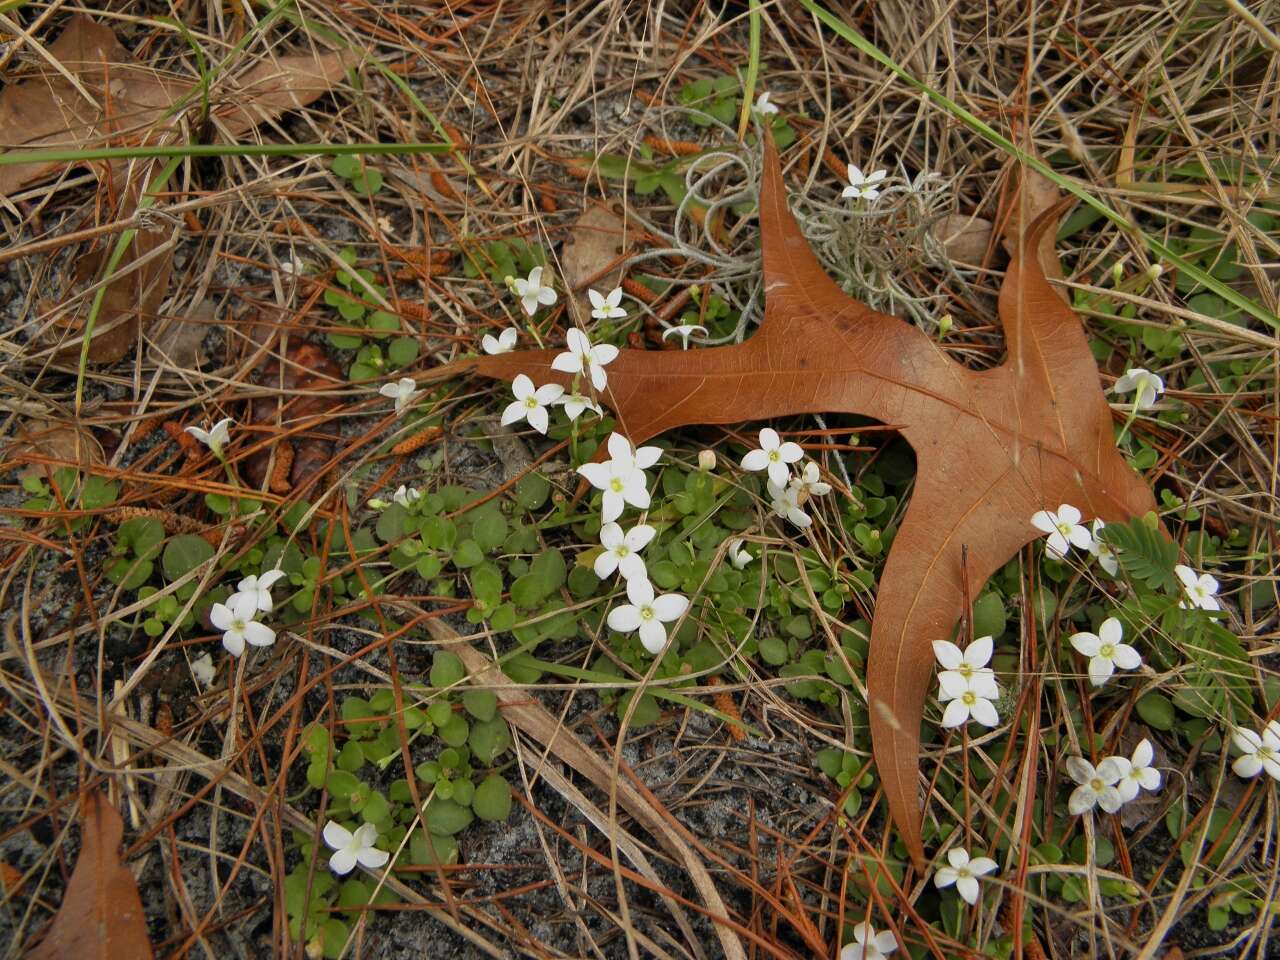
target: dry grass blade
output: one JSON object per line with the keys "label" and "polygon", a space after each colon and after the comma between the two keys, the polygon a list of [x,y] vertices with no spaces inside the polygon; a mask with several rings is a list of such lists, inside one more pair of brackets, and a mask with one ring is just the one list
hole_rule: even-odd
{"label": "dry grass blade", "polygon": [[[603,785],[612,781],[612,767],[567,730],[538,703],[509,692],[509,681],[488,657],[463,642],[457,633],[437,619],[427,621],[432,636],[462,659],[468,670],[470,682],[493,688],[502,704],[503,716],[513,725],[543,745],[548,752],[592,783]],[[716,922],[718,918],[729,918],[729,912],[704,863],[672,828],[664,815],[628,783],[620,780],[616,785],[619,804],[687,869],[714,925],[724,956],[733,960],[745,960],[746,954],[739,938],[725,923]]]}

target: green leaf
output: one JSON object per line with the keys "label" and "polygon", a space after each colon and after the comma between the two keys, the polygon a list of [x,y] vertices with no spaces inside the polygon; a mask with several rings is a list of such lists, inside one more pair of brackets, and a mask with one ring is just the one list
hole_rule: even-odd
{"label": "green leaf", "polygon": [[1148,726],[1163,731],[1168,731],[1173,729],[1176,717],[1175,709],[1172,702],[1163,694],[1156,692],[1152,692],[1145,695],[1136,702],[1136,709],[1139,715]]}
{"label": "green leaf", "polygon": [[759,642],[759,654],[766,664],[773,666],[780,666],[786,663],[789,658],[789,654],[786,642],[780,638],[771,636],[762,638]]}
{"label": "green leaf", "polygon": [[470,725],[463,715],[455,713],[449,717],[445,723],[437,725],[436,733],[444,743],[452,747],[459,747],[467,742],[470,731]]}
{"label": "green leaf", "polygon": [[394,367],[403,367],[415,361],[420,353],[420,345],[416,339],[409,337],[397,337],[390,342],[387,348],[387,355],[389,363]]}
{"label": "green leaf", "polygon": [[215,550],[203,537],[192,534],[183,534],[175,537],[165,546],[162,557],[162,570],[169,581],[177,580],[213,557]]}
{"label": "green leaf", "polygon": [[420,830],[415,832],[410,841],[410,858],[413,864],[421,866],[448,865],[458,861],[458,847],[454,837]]}
{"label": "green leaf", "polygon": [[509,816],[512,806],[511,788],[505,779],[496,773],[488,777],[476,788],[471,804],[473,810],[480,819],[493,822],[505,821]]}
{"label": "green leaf", "polygon": [[438,688],[450,687],[464,680],[466,676],[466,669],[461,659],[455,654],[449,651],[438,651],[434,656],[430,674],[430,680],[431,686]]}
{"label": "green leaf", "polygon": [[550,483],[545,477],[538,473],[530,473],[520,480],[514,488],[514,496],[517,503],[527,511],[535,510],[543,506],[549,497],[551,488]]}
{"label": "green leaf", "polygon": [[361,781],[349,772],[341,770],[332,770],[326,778],[326,786],[329,792],[336,797],[343,798],[349,797],[362,787]]}
{"label": "green leaf", "polygon": [[484,552],[475,540],[467,538],[458,543],[453,554],[452,559],[454,566],[460,569],[465,569],[476,566],[484,560]]}
{"label": "green leaf", "polygon": [[1179,586],[1173,570],[1178,561],[1178,546],[1163,537],[1155,523],[1154,513],[1149,515],[1126,522],[1109,522],[1099,532],[1100,539],[1114,548],[1121,567],[1132,578],[1147,584],[1153,589],[1176,590]]}
{"label": "green leaf", "polygon": [[451,837],[467,827],[474,819],[472,810],[451,800],[435,798],[427,804],[424,816],[424,821],[431,833]]}
{"label": "green leaf", "polygon": [[331,170],[340,177],[350,179],[358,175],[361,170],[361,162],[359,156],[352,154],[345,154],[334,157],[330,165]]}
{"label": "green leaf", "polygon": [[480,764],[487,765],[492,764],[495,759],[510,747],[512,740],[509,728],[505,720],[499,715],[487,721],[479,720],[470,725],[470,729],[468,742],[473,756]]}
{"label": "green leaf", "polygon": [[1004,603],[999,594],[990,591],[979,596],[973,605],[972,616],[974,637],[990,636],[998,640],[1005,632],[1008,618]]}
{"label": "green leaf", "polygon": [[497,711],[497,698],[493,691],[473,688],[466,691],[463,695],[463,704],[468,713],[478,720],[484,722],[493,721]]}

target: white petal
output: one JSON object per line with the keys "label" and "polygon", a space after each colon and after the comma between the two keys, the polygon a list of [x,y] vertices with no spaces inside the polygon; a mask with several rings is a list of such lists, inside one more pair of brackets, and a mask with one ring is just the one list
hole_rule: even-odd
{"label": "white petal", "polygon": [[1191,568],[1185,565],[1175,565],[1175,573],[1184,585],[1189,588],[1196,586],[1198,583],[1198,576]]}
{"label": "white petal", "polygon": [[978,696],[990,700],[994,700],[1000,698],[1000,690],[993,671],[986,668],[975,671],[972,675],[969,682],[970,689]]}
{"label": "white petal", "polygon": [[958,670],[965,661],[965,656],[957,645],[949,641],[933,641],[932,645],[936,660],[945,670]]}
{"label": "white petal", "polygon": [[964,662],[974,668],[983,668],[988,664],[993,653],[993,636],[983,636],[975,639],[966,649],[964,655]]}
{"label": "white petal", "polygon": [[252,645],[262,647],[274,644],[276,637],[275,631],[264,624],[256,622],[248,622],[245,627],[244,635],[246,640]]}
{"label": "white petal", "polygon": [[531,427],[541,434],[546,434],[549,424],[549,415],[545,407],[539,406],[528,410],[526,418]]}
{"label": "white petal", "polygon": [[1096,771],[1092,764],[1081,757],[1068,757],[1065,763],[1067,772],[1076,783],[1086,785],[1094,778]]}
{"label": "white petal", "polygon": [[610,612],[607,618],[608,627],[616,632],[628,633],[637,630],[642,622],[638,607],[628,604],[614,607]]}
{"label": "white petal", "polygon": [[895,951],[899,945],[895,935],[890,931],[883,931],[875,935],[873,946],[883,954],[888,954]]}
{"label": "white petal", "polygon": [[641,469],[647,469],[655,465],[660,459],[663,452],[661,448],[656,446],[644,446],[637,449],[634,454],[634,462],[637,467]]}
{"label": "white petal", "polygon": [[1162,778],[1160,771],[1150,767],[1146,767],[1140,771],[1137,777],[1137,781],[1143,789],[1150,791],[1154,791],[1159,789]]}
{"label": "white petal", "polygon": [[767,427],[761,429],[758,434],[761,449],[767,452],[776,449],[780,446],[780,436],[773,428]]}
{"label": "white petal", "polygon": [[953,699],[948,704],[944,712],[941,724],[943,728],[952,728],[960,726],[968,720],[970,711],[967,705],[960,699]]}
{"label": "white petal", "polygon": [[567,373],[578,374],[582,372],[582,359],[576,354],[567,352],[558,354],[552,361],[551,368],[554,370]]}
{"label": "white petal", "polygon": [[512,393],[517,400],[524,400],[534,394],[534,386],[532,380],[526,375],[522,373],[516,375],[512,382]]}
{"label": "white petal", "polygon": [[652,604],[655,598],[653,586],[647,579],[628,580],[627,589],[628,600],[639,607]]}
{"label": "white petal", "polygon": [[1056,529],[1056,519],[1050,512],[1041,510],[1037,512],[1032,516],[1030,521],[1035,528],[1045,533],[1053,533]]}
{"label": "white petal", "polygon": [[1091,548],[1093,544],[1093,540],[1091,535],[1085,527],[1080,525],[1075,525],[1070,528],[1070,531],[1067,536],[1072,544],[1081,549],[1087,550]]}
{"label": "white petal", "polygon": [[638,552],[650,543],[656,534],[656,529],[648,524],[638,524],[628,531],[625,537],[625,542],[629,549]]}
{"label": "white petal", "polygon": [[602,545],[610,550],[624,543],[625,538],[621,527],[616,523],[606,523],[601,526],[599,533],[599,540]]}
{"label": "white petal", "polygon": [[968,851],[959,847],[954,847],[947,851],[947,858],[950,866],[958,870],[968,865],[970,858]]}
{"label": "white petal", "polygon": [[566,342],[568,350],[576,354],[580,354],[584,355],[589,353],[591,348],[590,340],[584,332],[576,327],[568,329],[566,336]]}
{"label": "white petal", "polygon": [[790,464],[799,461],[803,456],[803,450],[796,442],[788,441],[781,444],[778,450],[780,456],[783,462]]}
{"label": "white petal", "polygon": [[633,506],[643,510],[649,508],[651,501],[650,494],[642,479],[638,481],[630,480],[626,483],[622,496],[625,501]]}
{"label": "white petal", "polygon": [[639,637],[646,650],[655,656],[661,653],[667,644],[667,632],[665,626],[656,620],[649,620],[642,623],[639,628]]}
{"label": "white petal", "polygon": [[1127,803],[1134,799],[1139,793],[1139,786],[1137,781],[1132,778],[1125,778],[1118,783],[1115,788],[1120,797],[1123,802]]}
{"label": "white petal", "polygon": [[390,857],[389,852],[371,847],[360,849],[356,856],[361,865],[369,869],[378,869],[384,866],[388,861]]}
{"label": "white petal", "polygon": [[1232,765],[1232,770],[1239,776],[1245,778],[1252,778],[1257,776],[1262,770],[1262,763],[1255,754],[1246,754],[1237,758]]}
{"label": "white petal", "polygon": [[1065,557],[1069,551],[1070,545],[1067,539],[1059,532],[1056,531],[1048,537],[1046,544],[1046,552],[1052,559],[1061,559]]}
{"label": "white petal", "polygon": [[741,467],[746,470],[751,471],[759,471],[768,468],[770,463],[767,452],[762,449],[757,449],[748,452],[741,461]]}
{"label": "white petal", "polygon": [[545,406],[553,404],[560,399],[565,392],[563,386],[553,383],[545,384],[534,391],[533,396],[539,404]]}
{"label": "white petal", "polygon": [[593,289],[588,289],[588,297],[591,304],[596,310],[600,310],[606,307],[606,302],[605,297]]}
{"label": "white petal", "polygon": [[623,578],[629,581],[634,578],[647,579],[647,569],[643,558],[637,554],[632,553],[618,561],[618,571]]}
{"label": "white petal", "polygon": [[263,589],[269,589],[280,579],[286,576],[285,571],[278,569],[273,569],[263,574],[258,580],[258,586]]}
{"label": "white petal", "polygon": [[1096,656],[1090,659],[1088,667],[1088,674],[1092,685],[1096,687],[1104,685],[1114,672],[1114,665],[1111,659],[1100,656]]}
{"label": "white petal", "polygon": [[1134,670],[1141,666],[1142,662],[1141,656],[1135,648],[1127,644],[1118,644],[1115,649],[1113,660],[1117,668],[1128,670]]}
{"label": "white petal", "polygon": [[593,565],[593,569],[597,577],[603,580],[612,575],[619,565],[619,559],[616,553],[606,549],[599,554],[595,560]]}
{"label": "white petal", "polygon": [[343,848],[334,852],[330,858],[329,865],[332,871],[340,875],[345,875],[351,872],[354,868],[356,864],[356,854],[351,848]]}
{"label": "white petal", "polygon": [[244,653],[245,643],[244,635],[237,631],[227,631],[222,638],[222,642],[225,649],[232,655],[238,657]]}
{"label": "white petal", "polygon": [[1122,807],[1124,802],[1117,789],[1113,786],[1107,786],[1099,795],[1097,801],[1098,805],[1107,813],[1114,813]]}
{"label": "white petal", "polygon": [[978,697],[969,709],[974,720],[987,727],[994,728],[999,725],[999,717],[998,712],[992,702],[986,698]]}
{"label": "white petal", "polygon": [[593,348],[591,352],[592,362],[602,366],[609,364],[618,357],[620,351],[617,347],[611,344],[599,344]]}
{"label": "white petal", "polygon": [[955,883],[958,878],[957,871],[948,866],[938,867],[935,873],[934,878],[935,885],[939,888],[944,888]]}
{"label": "white petal", "polygon": [[537,294],[537,301],[543,305],[552,305],[557,301],[558,295],[551,286],[545,286],[540,288]]}
{"label": "white petal", "polygon": [[959,895],[967,902],[971,905],[976,905],[979,894],[979,884],[977,880],[972,877],[963,877],[956,881],[956,889]]}
{"label": "white petal", "polygon": [[617,461],[634,462],[634,450],[629,440],[624,436],[616,432],[612,432],[607,440],[607,448],[611,458]]}
{"label": "white petal", "polygon": [[678,620],[689,609],[690,601],[684,595],[670,593],[656,597],[652,605],[657,618],[664,623]]}
{"label": "white petal", "polygon": [[1233,742],[1240,751],[1247,754],[1254,754],[1262,745],[1262,737],[1257,733],[1246,728],[1238,727],[1232,733]]}
{"label": "white petal", "polygon": [[1276,780],[1280,780],[1280,762],[1273,756],[1264,756],[1260,758],[1264,769],[1269,776]]}
{"label": "white petal", "polygon": [[517,400],[507,405],[501,416],[500,421],[503,426],[507,426],[517,422],[525,418],[527,409],[523,401]]}
{"label": "white petal", "polygon": [[939,674],[939,681],[940,687],[950,699],[960,697],[969,690],[969,681],[961,674],[954,671],[945,671]]}
{"label": "white petal", "polygon": [[969,866],[970,872],[977,876],[982,876],[993,872],[997,869],[998,865],[993,859],[986,857],[978,857],[971,860]]}
{"label": "white petal", "polygon": [[1116,783],[1126,771],[1118,761],[1125,758],[1105,757],[1098,765],[1096,769],[1096,775],[1105,784],[1110,785]]}
{"label": "white petal", "polygon": [[1145,738],[1137,744],[1132,755],[1132,763],[1134,767],[1145,768],[1150,766],[1154,758],[1154,752],[1152,744],[1148,739]]}
{"label": "white petal", "polygon": [[1082,516],[1080,510],[1069,504],[1060,504],[1057,514],[1059,521],[1069,525],[1075,525],[1079,523]]}
{"label": "white petal", "polygon": [[230,626],[234,616],[229,607],[221,603],[214,603],[210,610],[209,617],[210,621],[215,628],[221,631],[227,630]]}
{"label": "white petal", "polygon": [[605,490],[602,499],[602,520],[607,521],[615,520],[621,516],[625,505],[623,496],[611,490]]}
{"label": "white petal", "polygon": [[597,462],[582,464],[576,471],[594,487],[603,490],[608,488],[611,477],[611,472],[606,464]]}
{"label": "white petal", "polygon": [[788,466],[784,463],[780,461],[770,461],[767,467],[769,479],[778,486],[783,486],[787,484],[790,476],[790,472]]}
{"label": "white petal", "polygon": [[1068,805],[1069,813],[1077,816],[1092,810],[1096,803],[1097,796],[1090,787],[1081,785],[1075,789],[1070,796]]}
{"label": "white petal", "polygon": [[325,843],[332,849],[344,849],[352,844],[353,834],[336,821],[331,819],[325,825],[322,835]]}

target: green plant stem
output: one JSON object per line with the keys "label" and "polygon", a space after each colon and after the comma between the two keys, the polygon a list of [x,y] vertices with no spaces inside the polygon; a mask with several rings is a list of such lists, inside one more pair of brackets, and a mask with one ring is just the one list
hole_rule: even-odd
{"label": "green plant stem", "polygon": [[189,157],[254,156],[364,155],[446,153],[454,148],[450,143],[372,144],[204,144],[166,145],[60,150],[16,151],[0,154],[0,167],[31,163],[39,163],[160,158],[183,159]]}
{"label": "green plant stem", "polygon": [[759,73],[761,38],[761,12],[759,0],[750,0],[749,26],[750,30],[749,43],[749,57],[744,88],[744,98],[741,110],[738,131],[738,140],[744,140],[755,100],[755,88]]}

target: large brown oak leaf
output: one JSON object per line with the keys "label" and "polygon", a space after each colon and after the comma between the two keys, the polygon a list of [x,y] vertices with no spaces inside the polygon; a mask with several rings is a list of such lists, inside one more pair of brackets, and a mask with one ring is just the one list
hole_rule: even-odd
{"label": "large brown oak leaf", "polygon": [[[633,443],[688,424],[724,424],[804,413],[840,412],[867,416],[897,427],[916,452],[918,472],[914,492],[882,573],[871,630],[867,675],[873,750],[891,813],[917,865],[924,865],[920,828],[919,729],[933,668],[932,640],[946,639],[988,577],[1038,534],[1029,521],[1035,511],[1074,503],[1087,518],[1126,519],[1155,508],[1151,490],[1121,457],[1113,442],[1112,419],[1081,323],[1048,282],[1037,252],[1056,218],[1050,211],[1022,229],[997,302],[1009,353],[1001,366],[977,373],[953,361],[919,329],[847,296],[822,269],[790,212],[776,152],[768,145],[759,200],[766,306],[759,330],[740,345],[689,351],[623,350],[609,368],[604,399]],[[508,380],[523,372],[537,382],[569,383],[570,378],[549,368],[555,349],[465,359],[433,371],[433,376],[469,373]]]}

